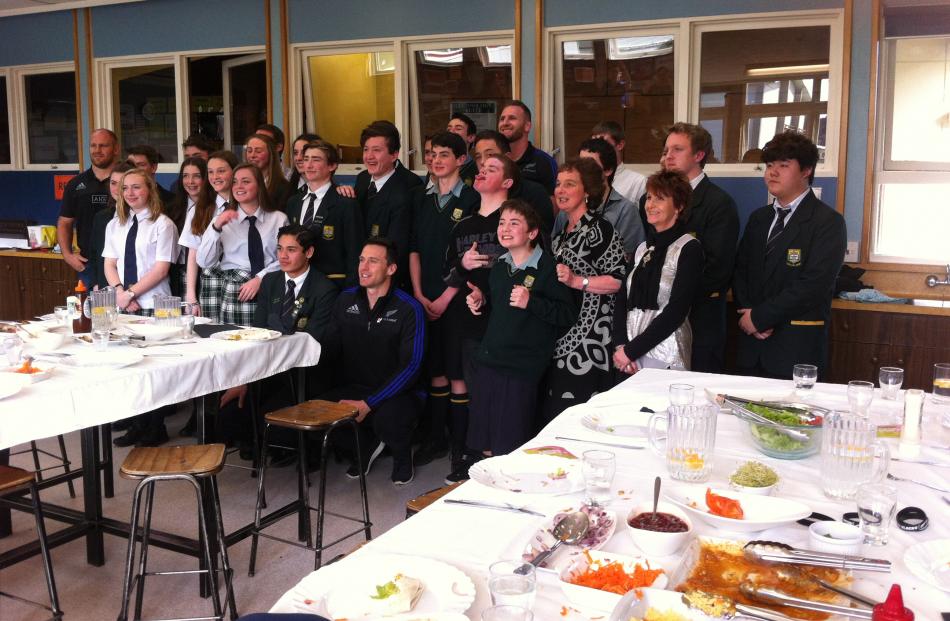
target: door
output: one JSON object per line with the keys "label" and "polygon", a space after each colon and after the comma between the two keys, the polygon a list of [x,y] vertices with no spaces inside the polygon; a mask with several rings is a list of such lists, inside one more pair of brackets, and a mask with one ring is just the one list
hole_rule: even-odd
{"label": "door", "polygon": [[255,54],[227,60],[222,63],[222,72],[224,107],[224,148],[232,151],[237,155],[239,160],[243,160],[243,143],[260,124],[267,122],[267,107],[268,87],[266,77],[265,54]]}

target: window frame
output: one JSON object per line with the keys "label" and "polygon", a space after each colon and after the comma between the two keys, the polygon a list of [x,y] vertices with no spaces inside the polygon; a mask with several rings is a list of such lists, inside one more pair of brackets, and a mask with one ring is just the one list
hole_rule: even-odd
{"label": "window frame", "polygon": [[[583,39],[606,39],[625,36],[672,35],[674,39],[674,118],[692,123],[699,123],[701,76],[701,40],[703,32],[807,26],[828,26],[830,30],[829,49],[829,77],[827,136],[840,136],[841,121],[849,111],[843,106],[844,8],[826,9],[691,17],[672,19],[634,21],[576,26],[548,27],[544,28],[543,71],[542,121],[540,146],[548,151],[563,147],[563,106],[556,100],[563,91],[561,43],[566,40]],[[759,177],[764,169],[763,164],[753,163],[717,164],[709,163],[704,170],[715,176],[740,177]],[[815,173],[818,177],[838,177],[838,141],[829,139],[824,162],[817,166]],[[655,173],[657,165],[628,163],[627,167],[643,174]]]}
{"label": "window frame", "polygon": [[14,103],[15,99],[13,95],[12,71],[6,67],[0,67],[0,78],[4,79],[6,83],[7,123],[8,123],[10,163],[6,164],[0,163],[0,171],[8,171],[15,170],[17,166],[17,159],[16,146],[17,142]]}
{"label": "window frame", "polygon": [[187,136],[191,110],[188,92],[190,60],[216,56],[251,55],[262,54],[266,49],[262,46],[245,46],[241,47],[178,51],[166,53],[133,55],[95,58],[93,64],[93,82],[96,88],[95,109],[94,115],[96,127],[112,127],[114,118],[112,79],[112,69],[158,65],[172,65],[175,72],[175,81],[177,149],[177,161],[158,164],[158,173],[178,173],[183,157],[183,151],[181,144]]}
{"label": "window frame", "polygon": [[[46,171],[74,170],[79,168],[79,162],[33,163],[29,161],[29,143],[25,80],[27,76],[58,73],[71,73],[75,79],[76,66],[72,61],[65,62],[46,63],[16,66],[6,68],[8,79],[8,99],[11,141],[11,165],[3,165],[3,170]],[[77,132],[77,156],[85,148],[81,143],[80,134]],[[82,104],[78,92],[76,100],[78,122]]]}

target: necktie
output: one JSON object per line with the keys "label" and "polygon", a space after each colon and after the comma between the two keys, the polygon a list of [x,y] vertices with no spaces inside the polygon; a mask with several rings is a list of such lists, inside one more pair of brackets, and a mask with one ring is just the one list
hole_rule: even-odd
{"label": "necktie", "polygon": [[316,198],[316,194],[311,192],[312,193],[308,193],[307,197],[309,201],[305,213],[305,215],[302,221],[302,225],[306,227],[310,226],[312,224],[315,214],[314,207]]}
{"label": "necktie", "polygon": [[138,279],[137,269],[136,246],[136,242],[138,227],[138,221],[135,214],[131,214],[132,223],[130,227],[125,241],[124,264],[124,288],[127,289],[136,283]]}
{"label": "necktie", "polygon": [[371,181],[367,193],[367,198],[373,198],[377,193],[377,187],[375,183],[375,181]]}
{"label": "necktie", "polygon": [[773,243],[784,230],[785,226],[785,221],[791,210],[790,208],[782,208],[776,207],[775,209],[778,218],[769,234],[767,241],[766,248],[767,253],[771,251],[773,246]]}
{"label": "necktie", "polygon": [[295,280],[287,280],[287,288],[282,301],[281,310],[281,318],[285,329],[290,330],[293,326],[293,311],[295,299]]}
{"label": "necktie", "polygon": [[257,275],[265,266],[263,243],[260,233],[256,227],[257,216],[248,216],[246,219],[249,225],[248,238],[248,256],[251,268],[252,275]]}

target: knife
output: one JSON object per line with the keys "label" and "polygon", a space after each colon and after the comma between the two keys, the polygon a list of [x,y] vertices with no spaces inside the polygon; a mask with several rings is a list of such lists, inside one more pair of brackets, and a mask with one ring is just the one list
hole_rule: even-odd
{"label": "knife", "polygon": [[941,462],[929,460],[918,460],[906,459],[895,457],[891,457],[889,460],[899,462],[910,463],[939,467],[950,468],[950,463],[946,462]]}
{"label": "knife", "polygon": [[579,442],[612,447],[629,449],[640,450],[645,448],[645,446],[630,445],[626,444],[604,442],[567,437],[559,436],[555,436],[555,439]]}
{"label": "knife", "polygon": [[545,517],[545,514],[522,507],[518,507],[511,505],[504,505],[465,499],[444,499],[445,503],[464,505],[499,510],[527,514],[541,517]]}

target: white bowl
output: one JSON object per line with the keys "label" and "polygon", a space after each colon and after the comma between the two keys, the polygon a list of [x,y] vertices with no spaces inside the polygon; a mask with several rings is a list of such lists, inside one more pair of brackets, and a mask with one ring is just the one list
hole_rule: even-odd
{"label": "white bowl", "polygon": [[863,535],[860,529],[853,525],[835,521],[816,521],[809,526],[809,547],[816,551],[850,555],[858,555],[862,552]]}
{"label": "white bowl", "polygon": [[799,520],[811,514],[809,506],[798,501],[780,497],[765,497],[754,494],[749,494],[718,488],[711,488],[712,492],[739,501],[744,513],[743,519],[727,518],[710,513],[706,505],[705,494],[709,487],[705,485],[679,485],[666,487],[665,496],[691,514],[710,525],[723,531],[742,532],[758,532]]}
{"label": "white bowl", "polygon": [[633,528],[629,523],[630,519],[642,513],[652,512],[653,508],[652,500],[635,506],[624,519],[626,529],[635,545],[648,556],[666,556],[674,554],[679,551],[692,535],[693,531],[693,525],[687,514],[675,505],[662,501],[658,502],[657,511],[673,515],[684,521],[688,527],[686,531],[677,533],[659,532]]}
{"label": "white bowl", "polygon": [[772,485],[755,487],[737,484],[732,481],[732,476],[739,468],[748,463],[755,462],[764,465],[778,475],[778,469],[776,465],[765,460],[759,459],[743,459],[735,461],[728,475],[727,480],[731,489],[748,494],[761,495],[769,495],[774,491],[781,481],[780,475]]}
{"label": "white bowl", "polygon": [[42,352],[54,351],[63,345],[69,336],[66,331],[61,329],[49,330],[41,330],[31,329],[33,336],[28,336],[25,340],[25,344],[37,351]]}
{"label": "white bowl", "polygon": [[[622,596],[614,593],[586,586],[578,585],[569,582],[570,577],[585,572],[589,564],[584,557],[579,557],[578,562],[569,564],[559,573],[559,582],[562,590],[569,601],[574,605],[581,608],[589,608],[602,611],[612,611]],[[613,561],[622,562],[625,571],[630,572],[638,565],[652,569],[663,569],[659,563],[643,557],[636,557],[601,551],[589,551],[590,558],[595,561],[601,561],[605,565]],[[647,586],[659,589],[665,588],[668,582],[668,577],[665,572],[655,578],[654,583]]]}
{"label": "white bowl", "polygon": [[40,363],[34,361],[31,366],[39,371],[32,373],[17,373],[17,369],[21,368],[22,365],[16,365],[0,369],[0,372],[9,375],[18,376],[28,378],[29,383],[36,383],[48,379],[52,376],[52,372],[56,365],[49,363]]}

